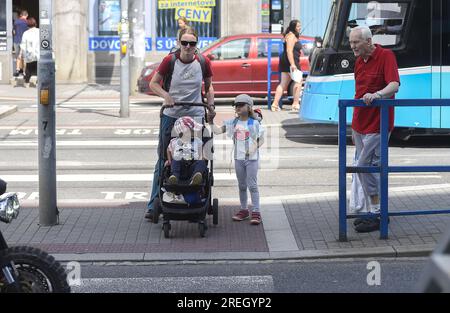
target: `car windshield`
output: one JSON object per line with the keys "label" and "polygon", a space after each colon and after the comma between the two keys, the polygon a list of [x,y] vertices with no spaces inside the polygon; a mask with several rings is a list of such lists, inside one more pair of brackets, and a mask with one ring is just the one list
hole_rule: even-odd
{"label": "car windshield", "polygon": [[212,46],[224,40],[225,38],[226,37],[222,37],[214,41],[200,49],[200,53],[203,53]]}

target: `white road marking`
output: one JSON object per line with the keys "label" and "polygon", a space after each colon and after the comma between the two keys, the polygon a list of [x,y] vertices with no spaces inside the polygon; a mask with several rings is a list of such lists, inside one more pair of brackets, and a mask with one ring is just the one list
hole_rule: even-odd
{"label": "white road marking", "polygon": [[[57,182],[106,182],[143,181],[148,182],[153,180],[153,171],[145,174],[96,174],[65,174],[57,175]],[[8,182],[39,182],[39,175],[2,175],[2,179]],[[214,173],[214,180],[218,181],[231,180],[237,179],[235,173],[230,174],[226,173]]]}
{"label": "white road marking", "polygon": [[[432,179],[442,179],[442,175],[419,175],[421,174],[413,175],[400,175],[395,173],[391,173],[390,175],[389,173],[389,179],[409,179],[413,178]],[[347,174],[347,179],[352,179],[352,174]]]}
{"label": "white road marking", "polygon": [[[95,146],[93,147],[106,146],[143,146],[158,147],[158,140],[99,140],[89,141],[69,140],[71,141],[58,140],[56,145],[60,147],[65,146]],[[38,141],[34,140],[8,140],[0,142],[0,146],[7,147],[38,147]],[[229,146],[234,144],[232,140],[214,140],[214,145],[225,145]]]}
{"label": "white road marking", "polygon": [[[104,203],[101,201],[108,201],[112,203],[122,203],[125,201],[135,201],[148,200],[149,193],[145,191],[135,191],[131,192],[117,191],[103,191],[98,193],[102,196],[102,198],[88,199],[83,199],[79,198],[75,199],[57,199],[60,201],[77,204],[82,203],[91,204],[97,202]],[[279,204],[280,201],[291,200],[296,200],[316,198],[338,197],[338,191],[333,192],[325,192],[300,194],[296,194],[276,196],[266,196],[260,197],[261,206],[272,204]],[[390,192],[410,192],[414,191],[419,193],[423,191],[441,189],[445,190],[450,188],[450,184],[433,184],[429,185],[409,186],[388,188]],[[20,200],[25,204],[23,201],[33,201],[39,199],[39,192],[35,191],[31,192],[26,192],[16,191]],[[220,204],[229,203],[235,204],[239,201],[237,196],[235,197],[219,197]],[[347,188],[347,196],[350,196],[349,188]]]}
{"label": "white road marking", "polygon": [[[261,197],[260,199],[261,203],[273,203],[282,200],[295,200],[315,198],[338,197],[338,191],[334,192],[329,192],[315,193],[301,194],[287,195],[275,196]],[[399,192],[422,191],[440,189],[450,189],[450,184],[431,184],[429,185],[406,186],[402,187],[393,187],[389,188],[389,192]],[[236,198],[220,198],[221,202],[228,201],[236,201]],[[350,196],[349,186],[347,186],[347,196]]]}
{"label": "white road marking", "polygon": [[[59,127],[59,128],[64,129],[81,129],[85,130],[114,129],[147,129],[151,128],[152,129],[156,128],[159,129],[159,124],[153,125],[146,124],[144,125],[122,125],[124,126],[118,125],[82,125],[72,126],[68,125]],[[37,130],[37,126],[0,126],[0,130],[26,130],[30,129]],[[285,126],[281,124],[264,124],[265,128],[271,127],[275,128]]]}
{"label": "white road marking", "polygon": [[[79,293],[107,293],[111,292],[128,293],[192,293],[193,291],[203,293],[269,293],[274,291],[274,282],[272,276],[197,276],[195,277],[158,277],[136,278],[93,278],[81,279],[81,286],[72,286],[72,292]],[[221,303],[215,304],[211,303],[212,307],[221,305]]]}

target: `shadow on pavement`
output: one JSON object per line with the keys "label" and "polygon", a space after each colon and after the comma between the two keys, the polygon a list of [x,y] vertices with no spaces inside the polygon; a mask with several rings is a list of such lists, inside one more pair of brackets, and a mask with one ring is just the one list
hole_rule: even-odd
{"label": "shadow on pavement", "polygon": [[[302,121],[297,118],[293,118],[282,121],[282,127],[285,131],[285,138],[297,143],[327,145],[338,145],[338,124],[318,123],[311,123]],[[424,135],[412,136],[407,140],[401,139],[401,136],[396,136],[395,129],[394,132],[390,139],[389,144],[390,147],[410,148],[450,148],[450,135],[443,134],[435,135]],[[351,139],[351,127],[347,125],[347,145],[353,145]]]}

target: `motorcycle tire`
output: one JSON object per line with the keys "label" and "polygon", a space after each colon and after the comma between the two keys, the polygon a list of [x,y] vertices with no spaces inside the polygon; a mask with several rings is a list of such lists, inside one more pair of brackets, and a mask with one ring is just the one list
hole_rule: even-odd
{"label": "motorcycle tire", "polygon": [[0,258],[9,261],[13,261],[16,268],[19,274],[19,285],[22,293],[70,293],[70,287],[67,281],[67,276],[63,266],[50,255],[48,253],[37,248],[25,246],[15,246],[0,252]]}

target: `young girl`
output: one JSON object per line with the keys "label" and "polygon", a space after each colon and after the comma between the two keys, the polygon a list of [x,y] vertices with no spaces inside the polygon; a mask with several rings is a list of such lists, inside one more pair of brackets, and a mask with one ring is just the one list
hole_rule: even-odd
{"label": "young girl", "polygon": [[177,137],[171,140],[167,149],[167,155],[168,159],[165,164],[171,166],[171,175],[168,180],[169,184],[177,184],[181,177],[182,165],[183,160],[186,162],[190,162],[189,169],[190,173],[188,176],[191,178],[190,185],[200,185],[203,179],[202,173],[204,173],[207,167],[205,160],[203,160],[203,155],[202,151],[203,147],[203,142],[201,138],[197,137],[198,133],[202,131],[202,125],[197,123],[191,116],[183,116],[175,121],[173,130],[177,135]]}
{"label": "young girl", "polygon": [[[241,209],[232,218],[236,221],[242,221],[251,217],[250,223],[254,225],[259,225],[261,221],[259,198],[259,194],[257,182],[257,176],[259,161],[259,148],[263,143],[263,136],[264,130],[260,123],[260,118],[253,112],[253,101],[251,97],[245,94],[241,94],[236,97],[233,105],[235,108],[236,118],[225,121],[224,125],[220,128],[214,128],[214,133],[218,134],[226,132],[228,136],[233,139],[234,147],[234,154],[236,175],[238,180]],[[250,191],[252,203],[252,214],[250,216],[247,204],[247,189]]]}

